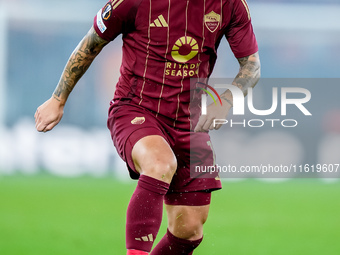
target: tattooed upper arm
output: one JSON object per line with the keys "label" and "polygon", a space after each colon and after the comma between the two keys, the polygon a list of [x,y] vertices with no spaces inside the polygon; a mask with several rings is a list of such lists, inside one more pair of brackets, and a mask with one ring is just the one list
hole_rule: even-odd
{"label": "tattooed upper arm", "polygon": [[88,54],[96,54],[96,56],[107,43],[108,45],[108,41],[105,40],[100,37],[96,32],[92,26],[91,28],[87,34],[84,39],[84,42],[86,46],[85,49],[86,49]]}
{"label": "tattooed upper arm", "polygon": [[[248,89],[248,88],[253,87],[256,85],[260,77],[260,61],[258,52],[246,57],[240,58],[238,60],[240,67],[239,73],[238,73],[233,82],[233,85],[237,86],[239,88],[243,91],[244,95],[247,95]],[[221,94],[221,98],[228,102],[231,105],[233,105],[233,101],[231,92],[228,90]]]}
{"label": "tattooed upper arm", "polygon": [[105,45],[109,42],[99,37],[93,27],[92,27],[75,49],[71,55],[65,67],[58,84],[53,94],[53,97],[60,101],[66,102],[67,97],[71,92],[78,81],[87,70],[95,58],[100,52]]}

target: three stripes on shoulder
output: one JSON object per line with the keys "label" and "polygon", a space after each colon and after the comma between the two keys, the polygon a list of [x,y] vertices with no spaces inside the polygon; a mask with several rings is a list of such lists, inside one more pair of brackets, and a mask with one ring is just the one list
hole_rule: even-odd
{"label": "three stripes on shoulder", "polygon": [[158,18],[153,21],[154,22],[150,24],[150,27],[168,27],[168,25],[166,21],[163,16],[164,15],[159,15]]}

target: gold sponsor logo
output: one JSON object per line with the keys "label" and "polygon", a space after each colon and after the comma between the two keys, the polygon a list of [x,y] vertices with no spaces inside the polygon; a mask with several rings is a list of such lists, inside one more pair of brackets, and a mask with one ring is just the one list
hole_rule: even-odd
{"label": "gold sponsor logo", "polygon": [[170,76],[188,77],[192,77],[198,74],[198,70],[200,65],[200,63],[188,64],[181,64],[177,63],[167,62],[166,65],[165,75]]}
{"label": "gold sponsor logo", "polygon": [[176,41],[172,49],[171,54],[172,58],[177,62],[181,63],[185,63],[194,58],[198,53],[199,47],[197,42],[194,38],[187,36],[183,36]]}
{"label": "gold sponsor logo", "polygon": [[145,121],[145,117],[135,117],[131,122],[131,123],[137,125],[135,124],[139,125],[144,123]]}
{"label": "gold sponsor logo", "polygon": [[204,21],[205,25],[210,32],[215,32],[218,27],[220,23],[220,15],[216,13],[213,11],[211,11],[211,12],[205,15],[204,16]]}

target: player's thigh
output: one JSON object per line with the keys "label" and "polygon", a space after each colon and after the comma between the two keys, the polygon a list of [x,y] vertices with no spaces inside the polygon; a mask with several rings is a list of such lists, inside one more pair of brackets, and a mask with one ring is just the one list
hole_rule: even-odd
{"label": "player's thigh", "polygon": [[179,205],[171,205],[165,204],[168,217],[168,228],[171,233],[177,237],[182,239],[191,240],[197,240],[203,237],[203,224],[207,221],[210,205],[197,206]]}
{"label": "player's thigh", "polygon": [[133,148],[131,153],[135,168],[139,173],[170,183],[175,172],[177,167],[177,163],[176,158],[170,146],[166,140],[162,136],[158,135],[150,135],[142,138],[136,142]]}

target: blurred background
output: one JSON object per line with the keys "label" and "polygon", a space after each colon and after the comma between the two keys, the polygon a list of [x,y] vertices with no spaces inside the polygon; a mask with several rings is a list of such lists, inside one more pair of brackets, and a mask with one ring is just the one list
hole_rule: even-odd
{"label": "blurred background", "polygon": [[[42,134],[35,131],[33,116],[37,107],[50,97],[70,54],[91,26],[97,11],[105,5],[105,1],[93,0],[44,1],[40,0],[0,0],[0,254],[7,254],[89,254],[94,252],[104,254],[124,254],[124,212],[135,183],[129,180],[125,165],[116,153],[106,126],[107,111],[119,74],[121,59],[121,37],[109,44],[98,57],[70,95],[62,122],[51,132]],[[253,151],[261,151],[260,156],[246,162],[251,164],[264,158],[280,156],[277,160],[295,164],[340,163],[340,93],[339,74],[340,42],[340,4],[338,0],[248,0],[254,28],[258,40],[262,66],[262,78],[280,82],[281,86],[288,84],[311,89],[312,99],[307,106],[312,110],[313,118],[303,121],[298,129],[288,131],[282,128],[269,129],[233,129],[223,128],[220,135],[212,134],[218,160],[223,164],[230,162],[240,162]],[[309,180],[301,179],[260,181],[243,178],[238,180],[225,178],[225,189],[215,196],[219,205],[214,208],[215,229],[207,227],[207,242],[197,250],[197,254],[321,254],[338,254],[339,222],[340,205],[338,198],[340,194],[338,173],[329,178],[318,174],[318,179]],[[213,74],[215,78],[235,77],[239,67],[224,38],[219,48],[218,60]],[[271,86],[257,86],[256,93],[263,98],[271,94]],[[266,109],[271,102],[264,101],[258,105]]]}

